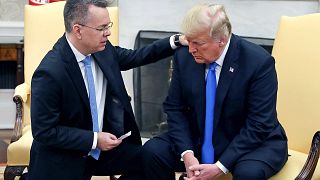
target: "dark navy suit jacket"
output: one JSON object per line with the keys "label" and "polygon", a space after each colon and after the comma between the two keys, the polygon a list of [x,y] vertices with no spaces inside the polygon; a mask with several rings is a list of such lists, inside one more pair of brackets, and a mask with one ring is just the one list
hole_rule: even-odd
{"label": "dark navy suit jacket", "polygon": [[[283,166],[287,159],[287,139],[284,131],[277,118],[276,108],[277,88],[277,78],[275,68],[275,60],[269,53],[259,46],[242,39],[236,35],[232,35],[229,47],[221,71],[217,88],[215,103],[213,143],[215,148],[215,159],[220,161],[227,169],[232,170],[233,166],[238,160],[249,159],[264,161],[277,171]],[[169,134],[173,141],[177,152],[179,154],[188,149],[198,152],[203,141],[204,132],[205,110],[205,65],[196,63],[193,57],[188,51],[188,47],[182,47],[177,50],[174,57],[174,66],[173,75],[168,97],[164,103],[164,109],[168,116]]]}
{"label": "dark navy suit jacket", "polygon": [[[34,139],[31,150],[30,168],[31,172],[36,172],[36,174],[28,173],[33,177],[55,179],[81,179],[85,168],[85,161],[82,157],[87,155],[91,149],[93,141],[93,135],[89,101],[85,85],[79,66],[73,53],[64,35],[57,42],[44,58],[34,73],[32,80],[31,117],[32,131]],[[104,51],[91,54],[107,79],[107,90],[105,110],[103,119],[104,123],[103,131],[112,133],[118,136],[125,132],[132,131],[132,135],[125,140],[134,144],[141,144],[141,140],[130,102],[120,71],[129,69],[146,64],[151,63],[173,54],[168,38],[156,42],[138,50],[130,50],[114,46],[108,42]],[[119,126],[113,126],[115,122],[124,123]],[[119,127],[123,128],[119,132]]]}

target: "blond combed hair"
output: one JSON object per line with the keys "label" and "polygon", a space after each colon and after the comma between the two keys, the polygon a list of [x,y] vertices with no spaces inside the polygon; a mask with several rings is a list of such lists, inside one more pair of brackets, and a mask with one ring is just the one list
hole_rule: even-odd
{"label": "blond combed hair", "polygon": [[193,35],[209,30],[209,35],[213,38],[220,38],[223,36],[229,37],[231,34],[231,24],[227,15],[225,9],[223,5],[213,4],[200,4],[202,5],[197,5],[192,8],[189,10],[184,18],[181,28],[182,28],[182,32],[186,35]]}

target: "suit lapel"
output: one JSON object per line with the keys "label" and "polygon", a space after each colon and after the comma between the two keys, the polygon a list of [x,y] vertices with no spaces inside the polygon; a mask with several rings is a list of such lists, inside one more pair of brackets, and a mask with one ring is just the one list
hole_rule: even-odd
{"label": "suit lapel", "polygon": [[60,40],[62,52],[63,52],[63,57],[64,57],[63,61],[65,61],[67,71],[73,83],[73,84],[76,88],[76,89],[82,100],[88,109],[90,109],[89,101],[86,88],[84,82],[82,74],[77,61],[69,45],[68,44],[66,39],[64,35]]}
{"label": "suit lapel", "polygon": [[112,95],[116,96],[127,111],[133,116],[133,112],[129,101],[127,95],[121,73],[119,67],[113,62],[115,62],[115,58],[111,50],[112,48],[113,47],[107,45],[106,50],[96,53],[92,54],[100,68],[107,79],[108,83],[107,87],[108,91]]}
{"label": "suit lapel", "polygon": [[222,68],[220,73],[219,80],[216,93],[215,108],[215,117],[214,128],[218,126],[217,125],[220,119],[222,108],[223,102],[234,77],[237,73],[238,69],[238,65],[236,62],[239,56],[239,50],[237,46],[237,42],[238,42],[237,38],[233,35],[232,35],[227,53],[224,60]]}
{"label": "suit lapel", "polygon": [[194,73],[190,73],[191,77],[189,78],[192,79],[192,93],[194,98],[195,104],[194,109],[195,107],[195,112],[197,112],[198,125],[199,131],[202,135],[204,130],[205,112],[205,104],[206,100],[205,91],[205,65],[203,64],[197,64],[193,58],[193,56],[191,61],[193,61],[195,65],[192,67],[192,71],[190,71]]}

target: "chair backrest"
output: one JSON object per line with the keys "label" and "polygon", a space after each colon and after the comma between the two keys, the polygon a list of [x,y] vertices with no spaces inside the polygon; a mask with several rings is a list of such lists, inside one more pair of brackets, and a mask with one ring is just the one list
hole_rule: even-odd
{"label": "chair backrest", "polygon": [[[65,1],[60,1],[39,6],[25,5],[24,26],[24,70],[25,82],[26,86],[30,87],[32,75],[42,59],[48,51],[52,48],[54,44],[63,34],[65,30],[64,25],[63,12]],[[114,45],[118,45],[119,24],[118,17],[118,7],[108,7],[108,9],[111,21],[114,23],[111,29],[111,34],[112,34],[109,38],[110,42]],[[23,126],[30,124],[30,101],[29,98],[24,106]]]}
{"label": "chair backrest", "polygon": [[276,60],[276,67],[278,75],[279,87],[277,104],[278,116],[279,120],[283,125],[288,137],[289,148],[301,152],[308,153],[314,133],[320,129],[320,55],[320,13],[317,13],[294,17],[282,17],[280,23],[278,31],[275,40],[272,53]]}

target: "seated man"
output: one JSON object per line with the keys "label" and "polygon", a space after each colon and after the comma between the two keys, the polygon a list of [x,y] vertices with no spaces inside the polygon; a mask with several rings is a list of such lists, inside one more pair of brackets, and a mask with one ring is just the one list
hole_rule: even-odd
{"label": "seated man", "polygon": [[174,68],[168,96],[164,103],[164,109],[168,117],[168,132],[160,135],[148,141],[144,146],[144,160],[146,164],[144,168],[147,179],[167,180],[174,179],[174,171],[186,171],[188,180],[203,179],[213,179],[230,171],[236,180],[248,180],[267,179],[279,171],[284,165],[287,160],[287,138],[284,130],[277,118],[276,108],[277,88],[277,78],[275,68],[275,60],[269,53],[259,46],[242,39],[231,32],[231,25],[223,6],[219,5],[199,5],[194,7],[188,12],[183,21],[183,31],[189,43],[189,48],[183,47],[177,50],[174,57]]}
{"label": "seated man", "polygon": [[[121,179],[134,179],[141,180],[141,139],[127,92],[120,71],[151,63],[173,54],[174,43],[173,38],[166,38],[155,42],[143,48],[136,50],[126,49],[112,45],[108,40],[113,23],[111,22],[107,8],[107,0],[67,0],[64,9],[64,20],[66,33],[61,37],[43,59],[32,77],[31,118],[32,131],[34,139],[31,149],[28,179],[33,180],[90,180],[92,175],[103,175],[122,174]],[[123,141],[117,137],[131,131],[132,135]]]}

